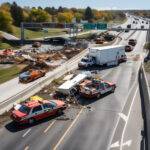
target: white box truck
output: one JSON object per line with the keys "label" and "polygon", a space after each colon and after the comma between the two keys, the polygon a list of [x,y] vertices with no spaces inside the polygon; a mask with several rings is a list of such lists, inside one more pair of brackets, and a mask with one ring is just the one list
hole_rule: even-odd
{"label": "white box truck", "polygon": [[125,52],[125,46],[120,45],[117,45],[113,46],[97,47],[89,48],[89,52],[87,56],[81,59],[81,60],[78,65],[80,67],[89,67],[93,65],[102,65],[100,66],[106,65],[108,66],[117,65],[122,62],[125,62],[127,59]]}

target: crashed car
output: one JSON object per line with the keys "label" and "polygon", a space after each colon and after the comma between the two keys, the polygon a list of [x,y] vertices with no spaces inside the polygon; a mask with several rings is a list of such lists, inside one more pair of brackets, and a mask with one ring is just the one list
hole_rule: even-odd
{"label": "crashed car", "polygon": [[100,96],[109,92],[114,92],[116,87],[117,86],[113,83],[110,83],[110,82],[98,79],[92,79],[90,80],[84,80],[80,85],[80,95],[86,98],[99,98],[102,97]]}
{"label": "crashed car", "polygon": [[12,110],[10,116],[13,121],[17,123],[22,124],[27,123],[32,124],[37,121],[48,117],[53,116],[58,114],[58,115],[62,114],[64,109],[66,109],[66,105],[63,101],[57,100],[44,100],[40,101],[40,100],[38,101],[33,101],[23,102],[25,103],[15,105]]}
{"label": "crashed car", "polygon": [[40,70],[36,69],[38,70],[34,69],[30,69],[30,70],[24,72],[19,75],[19,81],[23,83],[27,83],[35,80],[41,77],[45,76],[46,72],[44,70]]}

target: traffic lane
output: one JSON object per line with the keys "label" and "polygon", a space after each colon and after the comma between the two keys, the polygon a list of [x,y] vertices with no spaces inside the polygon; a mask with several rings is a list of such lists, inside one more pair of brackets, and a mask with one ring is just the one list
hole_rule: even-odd
{"label": "traffic lane", "polygon": [[[50,131],[53,131],[55,132],[51,133],[53,132],[51,132],[49,136],[55,140],[55,138],[57,139],[66,129],[70,123],[74,119],[81,108],[80,106],[71,106],[66,110],[64,115],[60,116],[56,116],[52,117],[39,121],[36,123],[32,125],[27,125],[15,126],[12,122],[8,122],[5,126],[6,127],[1,128],[0,132],[0,136],[2,136],[4,137],[0,139],[0,144],[4,145],[3,146],[3,150],[7,150],[11,148],[13,150],[19,149],[23,149],[27,146],[30,146],[34,148],[34,146],[38,146],[39,147],[43,146],[43,147],[45,146],[40,144],[39,141],[40,140],[46,139],[44,138],[47,137]],[[55,128],[52,130],[51,129],[51,128]],[[51,142],[54,143],[55,145],[55,142]],[[45,140],[44,140],[45,142],[47,141]]]}
{"label": "traffic lane", "polygon": [[137,56],[138,55],[140,55],[141,58],[139,59],[143,59],[145,54],[145,52],[143,51],[146,40],[146,33],[148,32],[142,31],[137,31],[137,35],[133,36],[134,39],[137,39],[137,43],[132,52],[127,53],[127,55],[129,59],[130,60]]}
{"label": "traffic lane", "polygon": [[[123,107],[124,103],[125,105],[125,100],[123,99],[126,95],[126,91],[124,88],[125,84],[127,87],[126,89],[128,89],[129,85],[130,84],[126,84],[129,83],[131,81],[130,78],[130,77],[128,79],[130,80],[128,80],[122,79],[123,75],[121,70],[120,72],[117,68],[118,71],[117,74],[115,69],[114,74],[115,75],[109,74],[111,77],[111,81],[114,80],[118,81],[116,77],[119,76],[120,76],[120,79],[118,80],[124,81],[126,81],[121,83],[120,81],[120,87],[117,89],[120,90],[122,86],[122,94],[120,95],[118,95],[116,96],[120,98],[119,101],[121,103],[120,101],[122,101],[122,105],[119,105],[118,108],[121,107],[119,108]],[[100,108],[107,110],[112,110],[112,108],[116,108],[117,106],[116,104],[112,102],[113,103],[110,103],[110,100],[106,105],[106,100],[104,105],[100,104],[102,105],[95,105],[99,108],[97,109],[102,109]],[[132,68],[131,70],[131,65],[134,63],[130,64],[128,64],[130,65],[126,68],[130,70],[128,71],[123,67],[123,71],[128,74],[125,74],[124,75],[125,79],[127,77],[132,75],[130,73],[130,75],[129,74],[129,72],[131,72]],[[66,145],[66,149],[68,147],[68,143],[71,143],[72,141],[70,141],[67,143],[67,139],[65,140],[67,144],[64,145]],[[72,140],[73,138],[73,142],[75,138],[77,139],[75,136],[74,138],[74,134],[72,135],[73,137],[71,138]],[[82,144],[78,143],[73,144],[76,145],[80,145]],[[117,94],[121,92],[121,91],[118,91],[118,93],[116,91],[115,94]],[[114,104],[113,107],[109,105],[112,104]],[[92,124],[90,123],[84,123],[86,124]],[[133,75],[137,73],[138,72],[134,73],[133,74]],[[119,112],[119,109],[116,110]],[[77,131],[74,131],[75,134]],[[82,145],[85,145],[84,142]],[[123,97],[121,100],[121,96]],[[70,136],[69,134],[69,140],[70,138]],[[104,148],[103,146],[100,148]],[[137,71],[136,68],[135,71]],[[114,78],[114,79],[112,78],[113,76]],[[72,147],[73,146],[69,147],[72,148]],[[83,149],[83,147],[80,148]],[[135,80],[135,75],[134,78]],[[113,99],[115,98],[110,98]],[[82,124],[83,124],[83,123],[79,123]],[[78,131],[79,132],[80,134],[80,131]],[[88,136],[84,137],[85,138]],[[85,149],[87,148],[86,146]],[[104,133],[103,135],[105,135]],[[97,123],[97,120],[96,121]],[[102,130],[103,132],[103,129]],[[62,148],[62,145],[61,146]],[[89,145],[88,146],[89,148]]]}
{"label": "traffic lane", "polygon": [[[12,122],[8,122],[4,127],[0,129],[0,137],[4,137],[0,139],[0,144],[2,149],[5,150],[11,149],[14,150],[19,149],[23,149],[25,147],[26,143],[26,141],[28,138],[29,137],[33,140],[35,137],[40,135],[41,132],[42,134],[44,130],[48,127],[49,123],[53,121],[54,120],[48,120],[39,122],[38,123],[31,126],[32,125],[23,125],[17,126],[13,123]],[[34,137],[33,139],[30,137]]]}
{"label": "traffic lane", "polygon": [[136,81],[133,87],[130,91],[126,102],[122,110],[118,115],[118,117],[116,125],[114,129],[114,132],[113,132],[111,141],[109,145],[108,149],[113,150],[122,150],[123,145],[124,146],[126,146],[127,143],[125,143],[130,141],[128,141],[124,142],[123,140],[124,136],[124,132],[126,128],[126,124],[128,123],[128,120],[132,106],[133,106],[133,102],[135,101],[138,89],[138,85],[137,81]]}
{"label": "traffic lane", "polygon": [[123,150],[129,150],[133,149],[137,150],[141,150],[142,146],[141,144],[143,131],[144,125],[144,121],[142,117],[141,100],[139,91],[138,90],[136,97],[136,98],[133,104],[133,109],[132,107],[131,113],[129,117],[129,118],[125,131],[123,141],[123,143],[127,143],[128,141],[129,146],[127,145],[123,147]]}
{"label": "traffic lane", "polygon": [[[113,148],[118,148],[119,146],[120,141],[119,141],[121,138],[123,131],[124,122],[125,121],[121,120],[119,122],[116,130],[114,136],[112,143],[112,148],[115,147]],[[138,35],[138,40],[141,41],[137,43],[136,48],[136,49],[140,49],[142,52],[143,48],[143,43],[145,39],[142,35],[141,33],[139,37]],[[134,63],[135,69],[136,70],[138,71],[138,69],[140,65],[142,60],[140,59],[137,61],[133,61],[133,59],[128,61],[130,62],[129,63],[131,63],[131,62]],[[129,105],[130,101],[129,101],[126,105],[128,106],[124,108],[126,110],[124,110],[126,113],[129,108],[130,104]],[[127,143],[125,141],[124,144],[127,144],[127,145],[130,144],[131,141],[127,141]],[[133,75],[131,79],[135,79],[133,78],[137,75]],[[133,54],[136,54],[136,50],[135,50]],[[122,116],[124,116],[123,118],[125,118],[124,114],[123,112]],[[130,87],[132,85],[131,83]]]}
{"label": "traffic lane", "polygon": [[60,118],[56,119],[56,120],[51,126],[51,122],[43,132],[37,133],[38,134],[32,136],[28,136],[26,141],[25,142],[30,148],[31,149],[35,150],[37,149],[41,150],[46,149],[52,149],[52,148],[56,143],[57,141],[63,134],[76,117],[79,112],[80,112],[81,108],[82,107],[75,107],[77,108],[72,108],[68,109],[65,113],[65,116],[61,116]]}
{"label": "traffic lane", "polygon": [[[56,148],[61,149],[88,149],[107,149],[109,143],[117,120],[118,114],[121,111],[126,99],[125,98],[128,91],[127,87],[126,89],[123,88],[129,85],[127,84],[126,84],[119,90],[126,91],[122,97],[123,98],[118,97],[117,94],[117,88],[114,94],[111,94],[99,100],[95,101],[94,102],[89,100],[86,105],[90,106],[91,108],[89,115],[83,115],[83,117],[80,117],[79,120],[76,125],[64,139],[61,144]],[[116,76],[118,76],[118,80],[120,80],[122,75],[122,72],[124,72],[124,76],[127,77],[127,72],[130,73],[130,70],[129,72],[122,66],[121,72],[120,70],[118,74],[111,75],[107,78],[109,80],[113,75],[117,81]],[[82,138],[80,140],[79,136],[80,137]]]}

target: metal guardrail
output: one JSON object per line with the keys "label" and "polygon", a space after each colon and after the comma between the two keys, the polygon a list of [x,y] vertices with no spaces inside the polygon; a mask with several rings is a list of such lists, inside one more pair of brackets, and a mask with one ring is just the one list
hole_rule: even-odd
{"label": "metal guardrail", "polygon": [[143,145],[145,146],[144,150],[150,150],[150,90],[148,84],[148,83],[145,72],[143,66],[144,65],[142,65],[139,71],[139,85],[141,97],[143,109],[144,126],[144,133],[145,133],[142,141],[145,141]]}

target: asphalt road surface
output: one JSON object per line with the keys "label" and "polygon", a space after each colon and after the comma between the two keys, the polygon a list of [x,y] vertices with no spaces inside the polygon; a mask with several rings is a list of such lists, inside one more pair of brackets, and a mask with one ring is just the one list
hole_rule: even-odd
{"label": "asphalt road surface", "polygon": [[63,118],[59,117],[57,119],[53,118],[48,119],[44,121],[38,123],[33,126],[18,127],[14,126],[11,122],[7,122],[5,126],[0,129],[0,150],[44,150],[107,150],[111,149],[116,150],[116,149],[125,150],[140,150],[141,136],[141,132],[143,129],[143,121],[141,113],[141,101],[139,93],[137,78],[138,68],[142,60],[144,54],[143,51],[143,47],[146,40],[146,31],[138,31],[133,34],[131,30],[130,32],[121,34],[122,39],[121,44],[125,44],[128,42],[127,38],[132,34],[131,38],[136,38],[138,42],[134,49],[132,53],[127,53],[128,59],[127,63],[123,63],[116,67],[103,70],[99,72],[100,76],[109,81],[116,83],[117,87],[114,93],[105,96],[98,100],[86,100],[82,99],[83,106],[80,107],[78,106],[71,107],[67,109]]}

